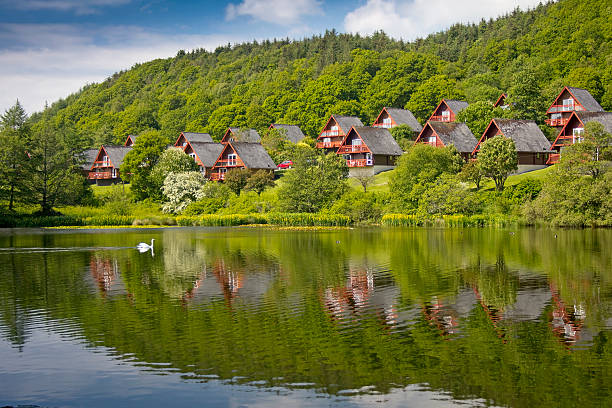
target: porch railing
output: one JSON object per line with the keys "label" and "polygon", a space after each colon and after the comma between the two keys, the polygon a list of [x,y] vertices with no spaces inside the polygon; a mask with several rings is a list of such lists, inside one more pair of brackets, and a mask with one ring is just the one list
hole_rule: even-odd
{"label": "porch railing", "polygon": [[109,171],[105,172],[95,172],[91,171],[93,172],[89,172],[88,177],[90,179],[109,179],[113,178],[112,176],[112,172]]}
{"label": "porch railing", "polygon": [[553,105],[549,108],[548,113],[565,112],[577,111],[581,111],[585,110],[583,107],[574,103],[575,104],[567,105]]}
{"label": "porch railing", "polygon": [[368,159],[355,159],[353,160],[346,160],[347,166],[350,167],[364,167],[368,165],[368,161],[370,166],[372,163],[373,162],[366,160]]}
{"label": "porch railing", "polygon": [[338,154],[349,153],[362,153],[369,152],[368,146],[364,145],[343,145],[345,146],[340,146],[337,152]]}
{"label": "porch railing", "polygon": [[451,122],[451,116],[449,115],[434,115],[429,119],[430,121],[447,122]]}
{"label": "porch railing", "polygon": [[342,145],[342,141],[332,141],[328,142],[317,142],[316,147],[319,148],[336,148],[341,146]]}
{"label": "porch railing", "polygon": [[546,119],[545,122],[546,123],[550,126],[563,126],[568,122],[569,118],[557,118],[553,119]]}
{"label": "porch railing", "polygon": [[546,163],[547,164],[549,165],[558,163],[560,160],[560,154],[556,153],[558,154],[550,154],[548,159]]}

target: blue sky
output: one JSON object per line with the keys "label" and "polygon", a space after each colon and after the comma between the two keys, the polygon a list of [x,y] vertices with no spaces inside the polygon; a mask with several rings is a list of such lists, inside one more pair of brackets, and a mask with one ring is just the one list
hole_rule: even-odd
{"label": "blue sky", "polygon": [[540,0],[364,0],[352,1],[330,0],[231,0],[209,1],[147,0],[0,0],[0,109],[1,113],[19,99],[29,112],[42,110],[46,100],[51,103],[76,91],[87,83],[98,82],[118,71],[155,58],[174,56],[179,49],[205,48],[211,50],[218,45],[270,38],[285,38],[300,39],[334,28],[338,31],[366,34],[381,29],[396,38],[411,40],[446,28],[456,22],[469,22],[501,15],[519,6],[523,9],[537,4]]}

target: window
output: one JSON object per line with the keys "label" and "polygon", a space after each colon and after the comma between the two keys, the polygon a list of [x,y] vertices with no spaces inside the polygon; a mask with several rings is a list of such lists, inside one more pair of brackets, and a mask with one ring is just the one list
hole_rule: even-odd
{"label": "window", "polygon": [[114,168],[112,170],[112,178],[117,178],[117,170],[118,169]]}
{"label": "window", "polygon": [[573,143],[579,143],[583,141],[584,128],[574,128],[573,131]]}
{"label": "window", "polygon": [[450,111],[446,110],[445,110],[443,111],[442,112],[442,117],[444,121],[450,121]]}
{"label": "window", "polygon": [[555,120],[556,119],[560,119],[562,118],[562,114],[560,113],[554,113],[551,115],[551,119]]}
{"label": "window", "polygon": [[339,135],[339,130],[338,125],[333,125],[331,128],[330,134],[331,136],[335,136]]}
{"label": "window", "polygon": [[574,108],[574,102],[573,98],[563,99],[563,110],[573,110]]}
{"label": "window", "polygon": [[434,135],[430,135],[432,136],[427,137],[427,143],[434,145],[436,144],[436,136]]}
{"label": "window", "polygon": [[359,138],[353,138],[351,144],[354,146],[360,146],[362,144],[362,140]]}
{"label": "window", "polygon": [[390,117],[388,117],[383,119],[383,128],[391,128],[392,126],[392,122]]}
{"label": "window", "polygon": [[331,142],[331,138],[327,137],[323,139],[324,143],[329,143]]}
{"label": "window", "polygon": [[372,154],[370,153],[366,153],[366,165],[373,165],[373,163]]}
{"label": "window", "polygon": [[232,154],[228,154],[228,166],[235,166],[237,163],[237,155],[234,153],[230,153]]}
{"label": "window", "polygon": [[183,142],[182,145],[183,147],[187,146],[187,142]]}
{"label": "window", "polygon": [[191,157],[191,158],[195,160],[196,158],[196,154],[192,152],[192,153],[187,154]]}

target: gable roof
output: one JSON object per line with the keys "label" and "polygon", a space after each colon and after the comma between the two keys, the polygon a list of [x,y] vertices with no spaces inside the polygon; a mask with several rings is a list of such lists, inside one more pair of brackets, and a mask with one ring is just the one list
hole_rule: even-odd
{"label": "gable roof", "polygon": [[469,105],[468,102],[458,100],[450,99],[443,99],[443,100],[451,111],[456,115],[458,113]]}
{"label": "gable roof", "polygon": [[338,124],[339,127],[346,133],[348,133],[352,127],[359,127],[364,126],[362,122],[358,117],[352,116],[346,116],[332,115]]}
{"label": "gable roof", "polygon": [[235,127],[230,127],[224,136],[223,140],[229,143],[229,140],[225,140],[225,138],[228,134],[228,132],[232,134],[235,142],[244,143],[259,143],[261,140],[260,136],[256,130],[252,129],[242,129]]}
{"label": "gable roof", "polygon": [[125,141],[124,146],[127,146],[128,141],[131,139],[132,143],[135,143],[138,136],[139,135],[133,135],[131,134],[127,136]]}
{"label": "gable roof", "polygon": [[90,170],[92,167],[93,163],[98,155],[99,149],[86,149],[81,153],[79,158],[84,161],[83,162],[80,167],[84,170]]}
{"label": "gable roof", "polygon": [[606,132],[612,133],[612,112],[594,112],[576,111],[572,113],[579,118],[581,122],[585,125],[589,122],[594,121],[602,124]]}
{"label": "gable roof", "polygon": [[186,132],[181,132],[182,135],[186,138],[188,142],[214,143],[213,142],[213,140],[210,134],[206,133]]}
{"label": "gable roof", "polygon": [[505,99],[509,96],[505,93],[501,93],[501,94],[498,98],[494,104],[494,107],[498,107],[506,105],[505,104]]}
{"label": "gable roof", "polygon": [[354,127],[348,132],[343,141],[343,145],[352,131],[356,132],[370,150],[372,154],[379,155],[385,155],[398,156],[403,154],[403,151],[392,136],[388,129],[376,127],[361,126],[359,127]]}
{"label": "gable roof", "polygon": [[189,144],[195,153],[202,163],[204,167],[213,167],[216,161],[221,154],[224,149],[224,145],[220,143],[196,142],[189,142]]}
{"label": "gable roof", "polygon": [[132,147],[124,146],[117,146],[114,145],[110,146],[103,146],[100,148],[105,150],[113,167],[118,168],[120,167],[127,153],[132,150]]}
{"label": "gable roof", "polygon": [[262,145],[257,143],[235,142],[230,142],[229,144],[240,158],[244,164],[246,168],[255,169],[276,169],[276,165]]}
{"label": "gable roof", "polygon": [[409,126],[414,132],[419,132],[423,129],[421,125],[410,110],[403,109],[399,108],[385,107],[384,110],[386,110],[390,117],[394,120],[396,124],[400,125],[404,124]]}
{"label": "gable roof", "polygon": [[[478,143],[478,141],[469,128],[465,123],[428,121],[425,126],[425,127],[429,126],[437,135],[446,147],[451,144],[454,145],[457,150],[462,153],[470,153],[474,150]],[[418,141],[421,135],[419,135]]]}
{"label": "gable roof", "polygon": [[289,141],[296,144],[303,140],[305,136],[301,130],[299,126],[295,125],[281,124],[274,123],[270,125],[270,128],[283,129],[286,131],[286,135]]}
{"label": "gable roof", "polygon": [[[517,152],[535,152],[537,153],[550,150],[551,144],[534,121],[528,120],[522,120],[502,119],[494,118],[485,132],[485,135],[490,126],[495,125],[501,132],[504,136],[513,140],[515,144]],[[483,139],[482,137],[478,144],[482,143]]]}
{"label": "gable roof", "polygon": [[[565,87],[578,101],[585,109],[586,111],[593,112],[602,112],[603,109],[590,93],[590,92],[584,89],[580,88],[569,87]],[[561,95],[562,91],[559,95]]]}

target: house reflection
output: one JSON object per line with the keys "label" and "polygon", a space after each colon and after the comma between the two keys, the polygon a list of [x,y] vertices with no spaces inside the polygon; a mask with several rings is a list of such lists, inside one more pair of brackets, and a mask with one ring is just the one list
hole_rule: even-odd
{"label": "house reflection", "polygon": [[581,339],[584,321],[586,317],[586,312],[582,304],[574,304],[570,306],[565,304],[553,283],[549,286],[552,296],[552,303],[553,309],[549,319],[550,326],[554,334],[566,345],[573,345]]}
{"label": "house reflection", "polygon": [[92,253],[90,258],[89,267],[90,272],[93,279],[93,283],[98,289],[102,296],[105,297],[112,292],[113,293],[125,293],[126,291],[120,276],[120,269],[117,259],[107,254],[101,253]]}
{"label": "house reflection", "polygon": [[350,270],[344,286],[326,288],[324,292],[324,301],[326,308],[334,319],[342,320],[365,309],[368,303],[368,299],[374,288],[374,278],[371,270],[364,268],[365,269]]}

